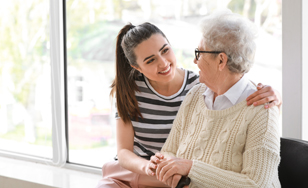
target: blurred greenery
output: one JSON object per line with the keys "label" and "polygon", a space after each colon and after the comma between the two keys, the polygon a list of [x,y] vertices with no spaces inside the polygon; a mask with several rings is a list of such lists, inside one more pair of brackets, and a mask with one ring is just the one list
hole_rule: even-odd
{"label": "blurred greenery", "polygon": [[22,3],[17,0],[11,0],[2,5],[3,10],[0,13],[0,21],[1,25],[0,34],[0,61],[4,63],[0,64],[1,71],[4,66],[8,66],[10,71],[10,75],[15,86],[12,89],[8,88],[17,102],[23,104],[27,109],[32,100],[31,96],[31,92],[34,92],[35,82],[40,73],[42,68],[41,65],[46,63],[47,56],[46,41],[49,41],[49,31],[48,27],[49,19],[48,11],[43,11],[49,6],[46,6],[47,1],[39,0],[23,1]]}
{"label": "blurred greenery", "polygon": [[[52,146],[52,139],[51,128],[43,127],[35,127],[37,135],[35,142],[33,144],[44,146]],[[0,134],[0,137],[4,139],[12,140],[20,142],[23,142],[25,137],[25,127],[23,124],[19,124],[12,130],[4,134]]]}
{"label": "blurred greenery", "polygon": [[14,130],[10,131],[5,134],[0,134],[1,138],[7,139],[10,140],[14,140],[20,142],[22,142],[24,138],[25,134],[24,127],[24,125],[20,124],[16,126]]}

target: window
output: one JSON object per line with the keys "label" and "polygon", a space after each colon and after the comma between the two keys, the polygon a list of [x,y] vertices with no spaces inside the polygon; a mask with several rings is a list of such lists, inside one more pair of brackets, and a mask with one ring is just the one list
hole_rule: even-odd
{"label": "window", "polygon": [[249,74],[252,81],[270,85],[282,93],[281,70],[282,65],[281,30],[281,1],[246,1],[242,0],[224,1],[186,1],[164,0],[150,1],[128,0],[115,1],[83,0],[78,1],[66,0],[67,22],[67,78],[68,106],[69,162],[100,167],[107,161],[113,160],[116,154],[114,107],[109,95],[110,87],[115,75],[115,46],[117,34],[124,25],[129,22],[135,25],[148,21],[155,24],[165,33],[173,48],[180,66],[198,72],[198,68],[193,62],[195,49],[199,42],[199,36],[198,23],[202,17],[219,8],[228,8],[246,17],[257,24],[259,29],[259,36],[257,40],[257,52],[254,66]]}
{"label": "window", "polygon": [[19,153],[48,158],[52,158],[52,151],[51,108],[51,82],[50,78],[49,29],[49,1],[43,0],[33,0],[21,2],[14,0],[10,1],[1,1],[0,12],[0,96],[0,150],[11,151]]}
{"label": "window", "polygon": [[[19,1],[15,0],[7,1],[2,0],[0,8],[0,142],[0,156],[5,152],[11,152],[11,156],[22,154],[71,163],[75,163],[89,166],[100,167],[107,161],[113,160],[116,153],[114,104],[109,95],[111,83],[114,77],[114,56],[116,36],[122,26],[127,22],[131,22],[135,25],[148,21],[158,26],[167,36],[175,52],[178,61],[181,67],[197,71],[197,67],[192,63],[194,56],[194,51],[199,41],[197,24],[200,18],[218,8],[228,7],[235,12],[243,15],[260,26],[257,51],[255,65],[249,74],[252,81],[271,85],[283,94],[284,107],[283,112],[283,136],[308,139],[307,117],[304,115],[308,108],[307,99],[307,76],[303,73],[307,72],[307,55],[303,53],[307,47],[307,2],[284,0],[283,25],[282,24],[282,0],[273,1],[231,0],[208,1],[196,0],[189,1],[163,0],[151,1],[147,0],[77,0],[56,1],[38,0]],[[56,68],[62,67],[64,46],[67,52],[65,72],[67,80],[57,79],[65,74]],[[62,109],[53,108],[54,103],[61,104],[67,103],[67,113]],[[62,23],[66,21],[66,42],[61,44],[63,33]],[[65,147],[65,141],[61,140],[64,134],[68,135],[68,148]],[[61,120],[67,115],[67,132],[61,129],[65,126],[65,122]],[[65,6],[66,20],[62,17],[62,2]],[[61,89],[62,85],[66,85],[67,99]],[[68,158],[67,162],[63,154],[67,148]],[[58,94],[60,103],[57,103],[58,97],[52,98],[52,94]],[[60,28],[55,29],[53,24],[57,24]],[[56,41],[60,44],[50,47]],[[54,125],[57,118],[61,119]],[[52,54],[52,50],[59,50]],[[51,63],[52,58],[57,59]],[[282,77],[284,90],[282,90]],[[54,40],[49,40],[52,35]],[[283,42],[283,54],[281,48]]]}

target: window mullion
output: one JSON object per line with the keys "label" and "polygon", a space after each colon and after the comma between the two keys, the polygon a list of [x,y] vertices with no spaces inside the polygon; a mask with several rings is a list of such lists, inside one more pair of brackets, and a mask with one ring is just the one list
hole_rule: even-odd
{"label": "window mullion", "polygon": [[66,152],[65,125],[65,108],[64,71],[63,67],[64,63],[63,30],[63,7],[62,0],[50,0],[50,52],[51,62],[52,102],[52,132],[53,154],[53,161],[54,165],[60,166],[66,163]]}

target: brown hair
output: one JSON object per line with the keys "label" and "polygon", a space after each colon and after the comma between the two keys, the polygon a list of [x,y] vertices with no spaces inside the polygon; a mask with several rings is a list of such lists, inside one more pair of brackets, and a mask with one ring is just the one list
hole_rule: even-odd
{"label": "brown hair", "polygon": [[139,67],[136,61],[136,56],[134,50],[140,43],[150,38],[154,34],[161,34],[165,38],[166,38],[162,31],[154,25],[147,22],[137,26],[134,26],[130,23],[124,26],[120,31],[117,37],[116,50],[116,75],[114,80],[111,86],[112,89],[110,94],[112,96],[116,95],[116,100],[118,113],[124,122],[128,122],[131,118],[136,120],[140,117],[142,118],[139,108],[137,100],[135,94],[136,91],[139,91],[138,87],[135,82],[135,78],[137,77],[138,73],[131,65],[135,67]]}

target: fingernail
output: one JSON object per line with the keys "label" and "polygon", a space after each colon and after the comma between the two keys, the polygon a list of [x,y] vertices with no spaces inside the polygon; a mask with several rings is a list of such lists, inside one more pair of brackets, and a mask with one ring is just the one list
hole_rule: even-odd
{"label": "fingernail", "polygon": [[266,105],[265,107],[267,110],[268,106],[268,105]]}
{"label": "fingernail", "polygon": [[247,105],[250,105],[251,103],[252,102],[247,102]]}
{"label": "fingernail", "polygon": [[257,104],[257,102],[255,102],[252,104],[256,106]]}

